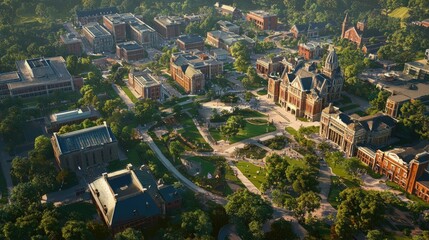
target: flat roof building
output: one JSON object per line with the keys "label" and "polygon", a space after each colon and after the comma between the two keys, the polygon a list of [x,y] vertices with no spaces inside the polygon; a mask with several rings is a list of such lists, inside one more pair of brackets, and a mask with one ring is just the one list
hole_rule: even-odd
{"label": "flat roof building", "polygon": [[217,22],[217,23],[222,31],[235,33],[238,34],[240,33],[240,27],[228,21],[225,21],[221,20]]}
{"label": "flat roof building", "polygon": [[92,23],[87,24],[83,28],[83,32],[86,38],[92,47],[94,53],[111,52],[112,52],[114,45],[113,36],[102,26],[98,23]]}
{"label": "flat roof building", "polygon": [[206,43],[210,45],[217,48],[222,48],[228,51],[230,50],[230,49],[236,42],[241,41],[250,49],[254,48],[255,43],[256,42],[252,39],[246,36],[241,36],[237,34],[234,33],[217,30],[213,31],[207,33]]}
{"label": "flat roof building", "polygon": [[67,125],[80,123],[85,120],[88,119],[93,120],[97,119],[101,116],[99,112],[92,107],[86,106],[88,107],[84,107],[76,109],[52,114],[48,117],[45,118],[45,120],[46,130],[50,132],[53,131],[58,131],[62,126]]}
{"label": "flat roof building", "polygon": [[77,37],[74,34],[68,33],[64,35],[61,35],[60,38],[62,43],[65,47],[66,48],[67,54],[71,54],[76,56],[80,56],[82,53],[82,40]]}
{"label": "flat roof building", "polygon": [[202,51],[204,50],[204,41],[202,37],[198,35],[194,34],[189,34],[191,35],[185,35],[179,36],[177,40],[176,39],[176,43],[179,49],[183,51],[195,49]]}
{"label": "flat roof building", "polygon": [[142,46],[138,44],[134,41],[130,41],[128,42],[118,43],[116,46],[116,55],[118,58],[128,62],[134,61],[138,61],[146,57],[146,52]]}
{"label": "flat roof building", "polygon": [[16,63],[17,67],[17,71],[0,74],[0,98],[11,96],[12,97],[30,97],[44,95],[48,95],[56,91],[74,91],[75,89],[73,79],[66,67],[64,57],[52,57],[50,58],[40,58],[18,61]]}
{"label": "flat roof building", "polygon": [[179,36],[184,28],[185,24],[185,22],[184,18],[176,16],[158,16],[160,17],[155,17],[154,20],[155,25],[154,26],[156,30],[163,38],[168,39],[174,38]]}
{"label": "flat roof building", "polygon": [[93,182],[89,184],[89,189],[94,203],[102,220],[113,233],[118,233],[130,227],[141,227],[146,228],[153,227],[163,217],[172,210],[180,208],[182,199],[179,192],[174,187],[157,183],[147,166],[143,165],[138,169],[133,169],[135,168],[129,163],[125,169],[109,173],[105,173]]}
{"label": "flat roof building", "polygon": [[63,134],[54,133],[51,140],[52,145],[54,150],[54,154],[59,167],[62,169],[67,169],[71,171],[77,171],[100,164],[104,164],[119,159],[118,150],[118,143],[116,138],[113,134],[112,130],[108,127],[106,121],[104,124]]}
{"label": "flat roof building", "polygon": [[117,13],[118,11],[116,7],[108,7],[104,8],[99,8],[87,10],[77,10],[76,12],[76,16],[77,24],[75,25],[81,26],[85,25],[91,22],[98,22],[102,20],[103,15],[112,14]]}
{"label": "flat roof building", "polygon": [[246,16],[246,21],[253,22],[259,29],[264,30],[275,30],[277,29],[278,19],[277,15],[268,13],[268,12],[261,10],[258,10],[254,11],[250,11]]}
{"label": "flat roof building", "polygon": [[141,71],[133,71],[135,70],[130,71],[129,76],[129,82],[130,84],[139,95],[143,98],[149,98],[153,100],[159,100],[161,97],[161,89],[162,87],[160,82],[158,78],[154,75],[150,69],[146,68],[145,70]]}

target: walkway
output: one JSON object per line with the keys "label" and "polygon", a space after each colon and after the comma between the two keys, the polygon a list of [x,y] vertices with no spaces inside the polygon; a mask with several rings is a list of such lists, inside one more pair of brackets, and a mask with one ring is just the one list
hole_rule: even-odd
{"label": "walkway", "polygon": [[131,100],[121,88],[120,86],[113,84],[112,83],[112,87],[114,90],[124,102],[127,106],[129,110],[133,110],[135,106],[135,105]]}
{"label": "walkway", "polygon": [[318,217],[319,218],[324,218],[330,215],[336,216],[337,210],[334,208],[332,206],[328,201],[328,196],[330,191],[331,183],[331,176],[335,176],[334,175],[329,167],[324,162],[320,164],[319,175],[318,179],[320,192],[319,195],[321,197],[320,208],[316,210],[313,212],[314,216]]}
{"label": "walkway", "polygon": [[156,154],[158,158],[165,167],[172,173],[175,178],[179,180],[183,184],[194,192],[199,193],[210,198],[212,200],[219,204],[224,205],[227,203],[226,199],[217,195],[213,194],[198,186],[181,174],[171,163],[165,156],[158,147],[153,141],[153,140],[147,133],[143,133],[143,141],[147,143],[152,150]]}

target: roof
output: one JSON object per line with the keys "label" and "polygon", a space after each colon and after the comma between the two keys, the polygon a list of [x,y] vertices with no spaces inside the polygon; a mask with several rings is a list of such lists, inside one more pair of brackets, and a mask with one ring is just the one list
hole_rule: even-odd
{"label": "roof", "polygon": [[219,55],[217,56],[222,55],[228,55],[229,53],[229,52],[221,48],[214,48],[216,49],[212,49],[211,52],[213,55]]}
{"label": "roof", "polygon": [[309,50],[313,50],[317,48],[321,48],[322,47],[320,43],[311,41],[306,43],[301,43],[298,45],[304,48]]}
{"label": "roof", "polygon": [[61,123],[73,121],[90,118],[94,116],[99,116],[100,114],[94,108],[90,107],[83,107],[83,108],[67,111],[65,111],[57,113],[52,114],[49,118],[51,123]]}
{"label": "roof", "polygon": [[266,11],[262,10],[253,10],[255,11],[251,11],[248,13],[252,14],[262,17],[272,17],[277,16],[276,14],[272,14]]}
{"label": "roof", "polygon": [[149,87],[153,86],[160,85],[160,82],[152,75],[152,71],[149,69],[147,68],[142,71],[138,72],[133,72],[135,81],[141,86],[144,87]]}
{"label": "roof", "polygon": [[80,10],[76,11],[76,13],[77,17],[81,17],[96,16],[101,16],[103,15],[117,13],[118,11],[116,7],[108,7],[104,8],[99,8],[87,10]]}
{"label": "roof", "polygon": [[65,34],[60,36],[60,37],[63,43],[66,44],[78,43],[82,43],[82,40],[78,38],[73,34],[69,33]]}
{"label": "roof", "polygon": [[3,84],[14,82],[21,81],[20,77],[19,76],[18,72],[14,71],[14,72],[1,73],[0,76],[0,83]]}
{"label": "roof", "polygon": [[162,211],[159,205],[161,199],[156,199],[156,196],[151,192],[156,190],[156,182],[150,172],[144,167],[143,167],[135,171],[130,164],[126,169],[104,174],[93,182],[89,184],[90,189],[96,203],[103,211],[103,215],[107,221],[108,225],[115,227],[116,226],[129,223],[128,222],[155,216],[162,214]]}
{"label": "roof", "polygon": [[329,24],[326,22],[320,22],[316,23],[300,24],[295,24],[294,27],[300,32],[305,32],[309,30],[316,30],[325,29],[327,24]]}
{"label": "roof", "polygon": [[381,113],[376,113],[378,114],[368,116],[360,117],[358,120],[362,127],[371,132],[377,131],[386,128],[392,128],[396,125],[396,121],[391,117],[387,115],[385,115]]}
{"label": "roof", "polygon": [[101,125],[75,131],[69,133],[61,134],[54,133],[54,137],[58,145],[61,154],[65,154],[76,151],[79,151],[83,149],[88,148],[99,146],[117,141],[110,128],[105,122],[104,125]]}
{"label": "roof", "polygon": [[420,162],[422,162],[429,161],[429,144],[427,141],[423,141],[415,145],[409,146],[407,147],[397,148],[390,150],[385,153],[390,154],[390,156],[395,155],[403,161],[407,163],[408,163],[412,160],[416,160]]}
{"label": "roof", "polygon": [[154,21],[157,22],[162,25],[165,26],[181,25],[184,21],[184,18],[176,16],[159,16],[154,18]]}
{"label": "roof", "polygon": [[233,12],[238,8],[228,5],[223,4],[219,7],[223,10],[228,11],[232,13]]}
{"label": "roof", "polygon": [[429,174],[427,170],[424,170],[423,173],[416,181],[421,184],[428,188],[429,188]]}
{"label": "roof", "polygon": [[95,38],[102,37],[111,36],[111,33],[98,23],[94,22],[92,22],[87,24],[82,28],[85,30]]}
{"label": "roof", "polygon": [[423,59],[421,60],[416,61],[412,62],[408,62],[404,64],[407,65],[409,65],[415,68],[416,68],[427,71],[429,72],[429,65],[427,60]]}
{"label": "roof", "polygon": [[127,42],[119,43],[118,42],[117,47],[124,49],[128,51],[137,50],[141,50],[144,48],[140,45],[136,43],[138,42],[133,41],[129,41]]}
{"label": "roof", "polygon": [[166,203],[170,203],[175,201],[181,199],[181,197],[177,189],[170,185],[166,185],[166,186],[163,185],[158,188],[158,190],[163,199]]}
{"label": "roof", "polygon": [[177,41],[180,41],[184,43],[185,44],[197,43],[201,42],[203,43],[204,41],[202,37],[198,35],[194,34],[189,34],[191,35],[182,35],[178,37]]}

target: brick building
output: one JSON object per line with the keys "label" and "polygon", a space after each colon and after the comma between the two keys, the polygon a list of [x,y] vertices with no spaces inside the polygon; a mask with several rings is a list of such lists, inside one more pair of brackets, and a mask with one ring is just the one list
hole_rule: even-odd
{"label": "brick building", "polygon": [[147,166],[142,165],[139,169],[136,169],[129,163],[125,169],[109,173],[105,173],[88,185],[91,194],[92,200],[102,220],[113,234],[120,232],[130,227],[147,229],[155,226],[163,218],[174,210],[181,208],[182,199],[177,189],[169,185],[163,185],[161,180],[157,182]]}
{"label": "brick building", "polygon": [[223,63],[210,58],[206,55],[202,54],[197,56],[189,53],[176,53],[171,56],[170,62],[170,72],[173,79],[177,82],[184,88],[186,92],[193,94],[200,92],[204,90],[205,82],[206,79],[211,79],[215,77],[223,72]]}
{"label": "brick building", "polygon": [[296,39],[305,36],[307,39],[318,38],[323,35],[326,31],[326,26],[327,28],[328,23],[324,22],[320,22],[318,23],[298,24],[293,25],[290,31]]}
{"label": "brick building", "polygon": [[241,41],[249,48],[249,50],[253,49],[255,42],[254,40],[246,36],[241,36],[237,34],[229,32],[219,31],[221,30],[214,30],[216,31],[207,32],[207,34],[206,43],[216,48],[221,48],[226,50],[229,51],[230,49],[236,42]]}
{"label": "brick building", "polygon": [[71,171],[78,171],[93,166],[107,163],[119,159],[118,150],[118,142],[111,130],[104,121],[104,125],[97,126],[62,134],[54,133],[51,140],[55,156],[58,166],[62,169],[67,169]]}
{"label": "brick building", "polygon": [[183,51],[196,49],[202,51],[204,51],[204,41],[202,37],[198,35],[192,34],[190,35],[185,35],[179,36],[177,40],[176,39],[176,43],[179,49]]}
{"label": "brick building", "polygon": [[276,56],[271,58],[265,57],[258,58],[256,62],[256,69],[258,73],[263,74],[263,75],[268,77],[271,73],[282,73],[284,70],[284,62],[283,64],[284,57],[280,56]]}
{"label": "brick building", "polygon": [[160,41],[159,34],[151,27],[145,23],[135,15],[130,13],[124,13],[122,14],[117,14],[107,15],[103,16],[103,25],[112,33],[114,37],[116,42],[129,41],[135,41],[139,44],[146,48],[152,47],[156,47],[160,45]]}
{"label": "brick building", "polygon": [[339,99],[341,95],[344,80],[338,63],[338,59],[334,49],[331,49],[321,73],[317,72],[315,63],[302,64],[302,62],[298,64],[291,64],[285,63],[285,69],[281,76],[276,76],[270,75],[269,79],[268,98],[272,99],[283,107],[297,117],[303,117],[313,121],[319,120],[321,115],[322,109],[330,103]]}
{"label": "brick building", "polygon": [[92,48],[94,53],[112,52],[114,48],[114,42],[113,37],[110,33],[109,31],[108,31],[98,23],[89,23],[83,27],[83,32],[86,38],[90,44]]}
{"label": "brick building", "polygon": [[49,58],[41,58],[18,61],[16,63],[17,67],[17,71],[4,73],[0,74],[0,98],[11,97],[32,97],[44,95],[49,95],[54,92],[69,91],[74,91],[76,88],[75,80],[68,71],[63,57],[53,57]]}
{"label": "brick building", "polygon": [[219,12],[223,15],[228,16],[228,15],[232,16],[233,19],[241,19],[242,17],[242,12],[237,8],[236,7],[224,4],[220,4],[219,2],[216,2],[214,6],[218,11]]}
{"label": "brick building", "polygon": [[239,26],[232,23],[228,21],[225,21],[221,20],[216,23],[219,25],[221,31],[227,32],[231,32],[237,34],[241,33],[240,32],[240,28]]}
{"label": "brick building", "polygon": [[86,10],[80,10],[76,11],[76,25],[81,26],[85,25],[92,22],[98,22],[102,21],[103,15],[112,14],[114,14],[118,12],[117,8],[115,7],[108,7],[106,8],[101,8]]}
{"label": "brick building", "polygon": [[278,19],[277,15],[273,14],[260,10],[255,10],[257,11],[250,11],[246,16],[246,21],[253,22],[259,29],[264,30],[275,30],[277,29]]}
{"label": "brick building", "polygon": [[384,175],[391,181],[398,184],[401,187],[407,192],[415,195],[427,202],[429,202],[429,175],[428,171],[429,163],[429,146],[427,142],[422,142],[411,147],[396,148],[388,151],[375,150],[365,147],[358,147],[357,157],[364,163],[377,173]]}
{"label": "brick building", "polygon": [[61,41],[64,46],[66,50],[67,54],[69,54],[77,56],[81,56],[82,52],[82,40],[78,38],[73,34],[69,33],[60,36]]}
{"label": "brick building", "polygon": [[316,59],[322,57],[324,49],[323,48],[319,43],[313,42],[310,42],[306,43],[300,43],[298,46],[298,55],[303,57],[305,60]]}
{"label": "brick building", "polygon": [[185,26],[185,21],[183,18],[174,16],[160,16],[154,18],[154,27],[155,29],[163,38],[168,39],[174,38],[180,36]]}
{"label": "brick building", "polygon": [[128,77],[128,81],[135,91],[139,94],[141,98],[148,98],[154,100],[160,100],[161,98],[161,90],[162,86],[158,78],[154,75],[150,69],[146,68],[145,70],[136,72],[137,71],[131,70]]}
{"label": "brick building", "polygon": [[134,41],[130,41],[128,42],[118,43],[116,46],[116,54],[117,58],[121,59],[128,62],[134,61],[138,61],[146,57],[146,52],[143,47],[138,44]]}
{"label": "brick building", "polygon": [[377,147],[381,147],[387,145],[391,136],[392,131],[396,124],[395,120],[389,116],[380,113],[369,116],[361,117],[354,115],[350,116],[339,111],[340,110],[331,104],[322,111],[320,123],[320,133],[321,138],[330,140],[340,147],[341,151],[345,152],[347,157],[355,156],[360,145],[367,145]]}

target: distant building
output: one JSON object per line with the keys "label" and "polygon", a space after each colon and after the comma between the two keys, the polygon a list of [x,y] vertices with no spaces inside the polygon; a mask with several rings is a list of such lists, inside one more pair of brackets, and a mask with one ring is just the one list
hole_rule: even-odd
{"label": "distant building", "polygon": [[230,50],[230,49],[236,42],[241,41],[250,49],[253,49],[255,42],[254,40],[246,36],[241,36],[237,34],[218,30],[216,30],[207,33],[206,43],[214,47],[218,48],[222,48],[228,51]]}
{"label": "distant building", "polygon": [[92,22],[100,22],[102,19],[103,15],[114,14],[118,12],[117,8],[115,7],[109,7],[105,8],[100,8],[88,10],[80,10],[76,11],[76,18],[77,22],[76,25],[81,26],[85,25]]}
{"label": "distant building", "polygon": [[429,174],[428,170],[429,164],[429,146],[427,142],[422,142],[417,145],[410,147],[397,148],[386,151],[378,150],[374,151],[373,149],[366,147],[358,147],[357,157],[370,168],[376,172],[385,176],[391,181],[396,183],[404,189],[408,193],[416,195],[420,198],[429,203]]}
{"label": "distant building", "polygon": [[429,19],[424,19],[426,20],[412,22],[412,24],[423,27],[428,28],[429,28]]}
{"label": "distant building", "polygon": [[224,4],[220,4],[219,2],[216,2],[214,6],[222,15],[231,15],[233,19],[240,19],[242,18],[242,14],[240,10],[237,8],[236,7]]}
{"label": "distant building", "polygon": [[160,41],[159,34],[151,27],[145,23],[135,15],[128,13],[121,14],[117,14],[107,15],[103,16],[103,24],[114,36],[116,42],[120,42],[128,40],[132,40],[143,46],[144,48],[155,47],[160,46]]}
{"label": "distant building", "polygon": [[128,42],[118,43],[116,46],[116,56],[120,59],[124,60],[128,62],[134,61],[138,61],[146,57],[146,52],[143,47],[138,44],[134,41],[132,41]]}
{"label": "distant building", "polygon": [[308,39],[317,38],[321,36],[326,30],[327,25],[328,27],[328,23],[324,22],[320,22],[318,23],[298,24],[293,25],[290,31],[296,39],[301,37],[304,36]]}
{"label": "distant building", "polygon": [[219,61],[223,61],[227,60],[229,53],[229,52],[223,49],[218,48],[210,50],[210,54],[217,60]]}
{"label": "distant building", "polygon": [[424,60],[417,61],[405,63],[404,69],[404,73],[412,76],[419,80],[428,81],[429,81],[429,61],[424,59]]}
{"label": "distant building", "polygon": [[273,14],[260,10],[255,10],[257,11],[250,11],[246,16],[246,21],[252,22],[261,30],[276,30],[277,28],[278,23],[278,19],[277,15]]}
{"label": "distant building", "polygon": [[315,59],[320,58],[323,54],[323,48],[319,43],[313,42],[310,42],[306,43],[300,43],[298,46],[298,55],[302,56],[306,60]]}
{"label": "distant building", "polygon": [[78,109],[51,114],[49,117],[45,118],[45,120],[46,130],[49,132],[58,131],[61,127],[65,125],[78,124],[82,122],[87,119],[91,120],[95,120],[101,117],[100,113],[92,107],[83,107]]}
{"label": "distant building", "polygon": [[289,63],[285,60],[282,61],[285,69],[281,75],[274,74],[270,74],[268,81],[268,98],[279,104],[289,112],[298,117],[302,117],[314,121],[318,121],[321,116],[322,109],[330,103],[339,99],[341,94],[344,83],[344,79],[338,62],[338,58],[335,50],[331,48],[321,72],[317,72],[316,63],[308,63],[304,65],[299,61],[296,63]]}
{"label": "distant building", "polygon": [[223,72],[223,63],[210,58],[207,55],[203,54],[197,56],[189,53],[174,53],[170,60],[170,72],[173,79],[180,85],[184,88],[186,92],[193,94],[200,92],[204,90],[205,82],[206,79],[211,79]]}
{"label": "distant building", "polygon": [[381,147],[387,145],[391,137],[393,129],[396,125],[395,120],[389,116],[379,113],[374,115],[362,117],[355,115],[350,116],[339,111],[340,110],[331,104],[323,110],[322,113],[320,122],[321,124],[319,133],[322,138],[330,140],[340,147],[341,151],[345,152],[347,157],[356,156],[358,148],[358,146],[366,145],[376,147]]}
{"label": "distant building", "polygon": [[204,15],[202,14],[193,14],[189,15],[185,14],[183,17],[185,20],[185,24],[187,25],[191,23],[201,23],[202,19],[203,21]]}
{"label": "distant building", "polygon": [[180,209],[182,200],[178,190],[169,185],[165,185],[156,182],[148,167],[143,165],[139,169],[135,169],[131,164],[128,164],[126,169],[104,174],[88,185],[91,194],[92,200],[95,205],[102,220],[114,234],[122,231],[130,227],[147,228],[154,227],[167,214],[176,209]]}
{"label": "distant building", "polygon": [[17,67],[17,71],[0,74],[0,98],[9,97],[31,97],[51,94],[58,91],[75,91],[75,82],[71,75],[68,71],[63,57],[53,57],[51,58],[40,58],[18,61],[16,63]]}
{"label": "distant building", "polygon": [[225,21],[221,20],[216,23],[219,25],[221,31],[227,32],[231,32],[237,34],[241,33],[240,32],[240,27],[228,21]]}
{"label": "distant building", "polygon": [[112,52],[114,47],[114,43],[113,36],[103,27],[100,24],[96,23],[89,23],[83,27],[83,32],[86,38],[92,47],[94,53],[111,52]]}
{"label": "distant building", "polygon": [[367,25],[365,21],[360,21],[354,26],[350,26],[349,23],[348,15],[347,13],[342,24],[342,29],[341,38],[346,39],[356,44],[359,49],[365,46],[364,50],[368,51],[368,47],[372,49],[372,52],[376,52],[379,48],[385,44],[385,38],[383,34],[373,30],[371,31],[367,30]]}
{"label": "distant building", "polygon": [[162,86],[158,78],[154,75],[153,74],[151,70],[146,68],[145,70],[137,72],[133,70],[131,70],[128,77],[128,81],[129,83],[138,94],[143,98],[148,98],[154,100],[160,100],[161,98],[161,90]]}
{"label": "distant building", "polygon": [[67,54],[71,54],[77,56],[81,56],[82,52],[82,40],[76,37],[74,34],[68,33],[69,34],[62,35],[60,36],[62,44],[63,44],[66,50]]}
{"label": "distant building", "polygon": [[179,36],[177,40],[176,39],[176,43],[179,49],[183,51],[195,49],[202,51],[204,50],[204,41],[202,37],[198,35],[192,34],[190,35],[185,35]]}
{"label": "distant building", "polygon": [[110,162],[119,159],[118,150],[118,143],[110,128],[105,122],[104,125],[97,126],[62,134],[54,133],[51,140],[54,151],[54,154],[59,167],[62,169],[67,169],[71,171],[78,171],[93,166]]}
{"label": "distant building", "polygon": [[281,56],[276,56],[271,58],[265,57],[258,58],[256,62],[256,68],[257,72],[266,76],[270,75],[272,73],[282,73],[284,70],[284,66],[283,62],[282,62],[284,58]]}
{"label": "distant building", "polygon": [[155,17],[154,20],[155,26],[154,24],[155,29],[160,35],[166,39],[169,39],[174,38],[179,36],[183,30],[185,25],[185,21],[184,18],[175,16],[158,16],[160,17]]}

